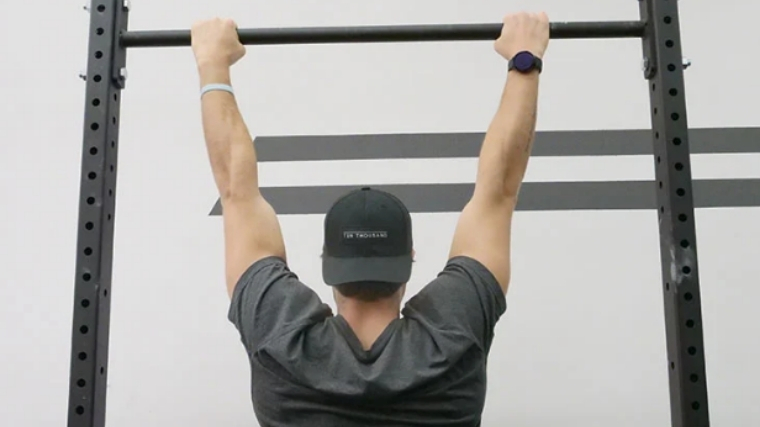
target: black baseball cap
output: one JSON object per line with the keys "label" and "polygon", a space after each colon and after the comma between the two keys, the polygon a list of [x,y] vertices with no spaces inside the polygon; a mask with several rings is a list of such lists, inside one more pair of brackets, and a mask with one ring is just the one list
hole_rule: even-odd
{"label": "black baseball cap", "polygon": [[367,187],[350,192],[336,201],[327,213],[324,224],[323,279],[327,285],[334,286],[346,283],[369,281],[391,283],[406,283],[411,275],[413,242],[410,212],[399,199],[389,193]]}

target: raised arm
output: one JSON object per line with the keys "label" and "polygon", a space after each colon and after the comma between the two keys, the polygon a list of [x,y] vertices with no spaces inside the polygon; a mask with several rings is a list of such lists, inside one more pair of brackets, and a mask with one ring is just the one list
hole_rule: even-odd
{"label": "raised arm", "polygon": [[[477,260],[490,270],[506,293],[510,278],[510,254],[511,222],[520,187],[528,164],[535,132],[539,78],[539,71],[522,72],[517,70],[510,70],[508,75],[498,110],[486,134],[481,150],[474,193],[460,216],[449,257],[467,256]],[[506,16],[502,33],[495,45],[496,51],[508,60],[514,58],[518,53],[527,51],[539,58],[543,57],[549,41],[549,22],[546,14],[533,14],[522,13]]]}
{"label": "raised arm", "polygon": [[[285,249],[281,231],[274,209],[261,195],[258,184],[257,159],[253,141],[239,111],[234,94],[218,89],[204,93],[201,100],[203,129],[214,178],[218,189],[223,210],[225,245],[226,280],[228,292],[231,296],[242,274],[257,260],[270,256],[277,256],[285,259]],[[209,85],[231,85],[230,68],[245,55],[245,47],[240,43],[235,23],[229,20],[215,19],[194,24],[192,31],[192,43],[200,78],[201,87],[205,89]]]}

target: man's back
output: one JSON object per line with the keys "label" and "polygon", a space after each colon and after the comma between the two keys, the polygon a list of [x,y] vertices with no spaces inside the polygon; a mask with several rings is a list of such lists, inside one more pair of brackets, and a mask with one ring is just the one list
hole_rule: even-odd
{"label": "man's back", "polygon": [[253,405],[261,426],[395,426],[420,425],[479,426],[486,393],[486,363],[495,324],[506,309],[505,294],[493,275],[479,262],[467,257],[452,258],[442,273],[408,302],[402,312],[403,317],[390,324],[366,352],[349,325],[341,316],[333,316],[331,311],[310,288],[301,283],[280,258],[270,257],[255,263],[244,275],[236,287],[230,311],[230,319],[238,328],[251,360]]}

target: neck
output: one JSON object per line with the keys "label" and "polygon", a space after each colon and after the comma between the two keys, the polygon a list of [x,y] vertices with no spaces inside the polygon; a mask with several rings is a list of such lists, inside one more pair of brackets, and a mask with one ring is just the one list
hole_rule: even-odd
{"label": "neck", "polygon": [[367,302],[351,299],[344,299],[338,305],[338,313],[345,319],[356,335],[365,350],[370,349],[372,345],[392,321],[398,319],[400,315],[400,307],[394,297],[383,301]]}

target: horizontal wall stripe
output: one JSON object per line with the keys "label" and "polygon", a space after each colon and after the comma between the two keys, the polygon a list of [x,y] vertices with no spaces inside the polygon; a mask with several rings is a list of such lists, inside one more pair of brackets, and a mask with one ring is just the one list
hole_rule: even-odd
{"label": "horizontal wall stripe", "polygon": [[[335,186],[354,186],[366,183],[390,185],[409,184],[441,184],[474,183],[477,174],[478,158],[445,158],[443,159],[399,159],[290,162],[264,162],[259,165],[259,182],[262,187]],[[611,181],[641,181],[654,179],[654,169],[655,161],[653,156],[606,156],[602,157],[541,157],[532,159],[525,178],[525,182],[560,182]],[[737,156],[756,156],[744,154]]]}
{"label": "horizontal wall stripe", "polygon": [[[281,162],[262,162],[259,166],[259,183],[265,187],[327,186],[360,185],[367,183],[388,185],[395,184],[440,184],[473,183],[476,177],[478,158],[444,158],[440,159],[402,159]],[[653,156],[597,156],[575,157],[540,157],[531,159],[524,182],[589,182],[612,181],[647,181],[655,179],[655,160]],[[737,179],[760,178],[760,154],[696,154],[691,156],[693,179]]]}
{"label": "horizontal wall stripe", "polygon": [[[526,211],[598,210],[639,210],[656,208],[656,188],[653,181],[630,181],[626,182],[575,182],[525,183],[522,188],[517,210]],[[472,195],[474,184],[414,184],[410,185],[379,185],[375,187],[391,192],[401,199],[413,213],[459,212]],[[324,214],[338,197],[357,186],[321,186],[317,187],[296,187],[262,188],[262,193],[280,215],[309,214]],[[738,207],[760,206],[760,179],[741,180],[698,180],[693,183],[695,208]],[[221,205],[218,200],[210,215],[222,215]]]}
{"label": "horizontal wall stripe", "polygon": [[[263,136],[256,139],[257,151],[260,161],[268,162],[281,161],[307,161],[369,159],[436,158],[477,157],[483,138],[483,133],[442,133],[437,134],[328,135],[324,136]],[[533,156],[608,156],[653,154],[651,130],[594,130],[590,131],[549,131],[537,133]],[[690,149],[693,154],[706,153],[760,153],[760,128],[706,128],[689,130]]]}

